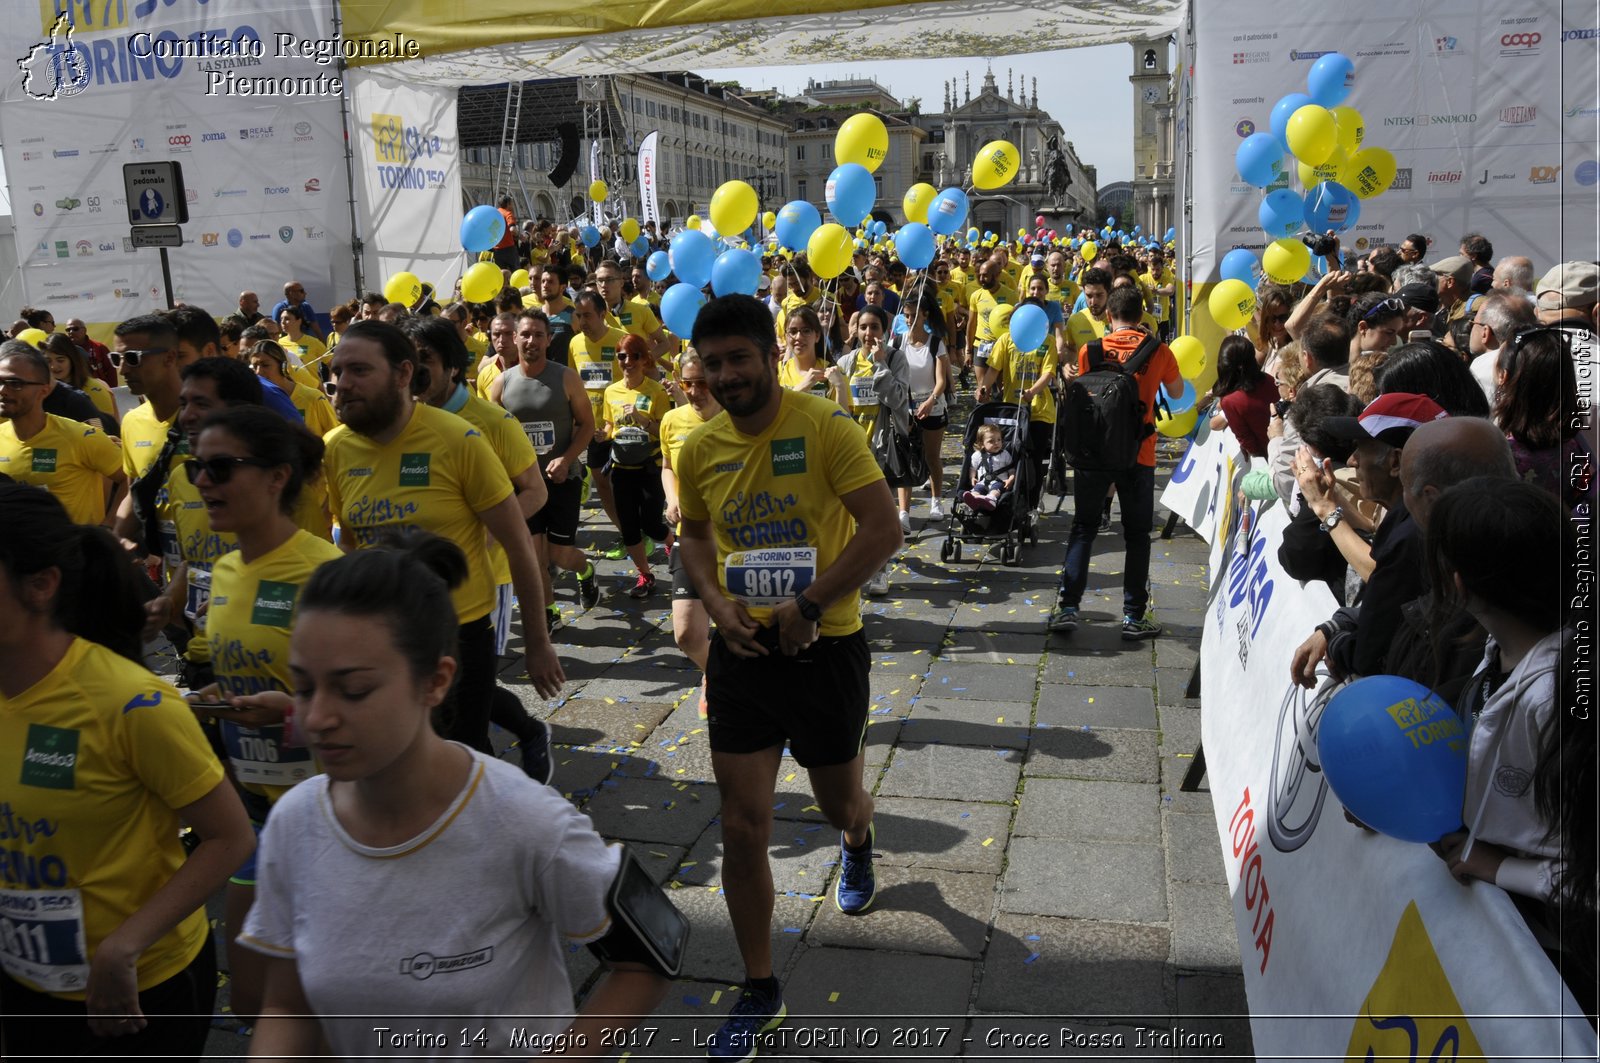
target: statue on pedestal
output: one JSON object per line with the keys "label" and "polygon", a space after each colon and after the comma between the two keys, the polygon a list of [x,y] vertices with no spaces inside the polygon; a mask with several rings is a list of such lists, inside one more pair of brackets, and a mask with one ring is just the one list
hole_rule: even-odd
{"label": "statue on pedestal", "polygon": [[1061,148],[1059,136],[1053,136],[1047,141],[1048,153],[1045,165],[1044,182],[1058,209],[1062,206],[1062,202],[1072,183],[1072,179],[1067,159]]}

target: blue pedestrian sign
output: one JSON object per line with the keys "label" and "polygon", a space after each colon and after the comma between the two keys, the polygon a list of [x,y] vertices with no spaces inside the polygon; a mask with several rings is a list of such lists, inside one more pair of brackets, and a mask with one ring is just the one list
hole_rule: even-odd
{"label": "blue pedestrian sign", "polygon": [[161,218],[166,202],[159,191],[154,188],[146,188],[140,198],[140,209],[145,218],[150,221],[155,221]]}
{"label": "blue pedestrian sign", "polygon": [[188,221],[187,203],[180,164],[175,161],[124,163],[123,173],[130,225],[181,224]]}

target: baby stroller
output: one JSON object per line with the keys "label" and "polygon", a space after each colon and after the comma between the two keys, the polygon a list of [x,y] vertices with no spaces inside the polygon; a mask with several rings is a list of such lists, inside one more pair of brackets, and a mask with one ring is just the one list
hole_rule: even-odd
{"label": "baby stroller", "polygon": [[[991,402],[974,407],[963,435],[962,461],[940,556],[943,562],[960,561],[964,544],[999,544],[1001,563],[1012,567],[1020,563],[1023,538],[1037,545],[1036,516],[1030,504],[1037,496],[1034,483],[1035,467],[1027,453],[1029,412],[1026,404]],[[1011,489],[1002,494],[992,512],[976,510],[960,499],[973,485],[973,472],[970,457],[976,441],[978,428],[991,424],[1002,432],[1003,451],[1011,457],[1016,478]]]}

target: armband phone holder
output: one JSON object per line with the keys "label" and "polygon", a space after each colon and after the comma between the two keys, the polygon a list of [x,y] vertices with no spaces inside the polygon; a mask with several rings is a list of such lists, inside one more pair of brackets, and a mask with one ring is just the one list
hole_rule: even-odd
{"label": "armband phone holder", "polygon": [[612,923],[605,936],[589,944],[590,951],[602,960],[643,963],[670,979],[679,977],[685,957],[689,931],[689,923],[631,853],[624,846],[618,872],[607,896],[607,906]]}

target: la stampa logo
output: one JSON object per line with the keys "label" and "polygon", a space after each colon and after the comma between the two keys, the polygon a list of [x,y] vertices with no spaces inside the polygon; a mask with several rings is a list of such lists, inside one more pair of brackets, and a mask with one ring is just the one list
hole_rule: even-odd
{"label": "la stampa logo", "polygon": [[48,101],[75,96],[87,88],[91,80],[91,72],[84,55],[76,47],[73,41],[73,25],[67,14],[61,14],[52,26],[48,40],[31,46],[27,55],[16,61],[23,75],[22,87],[27,96],[35,100]]}

